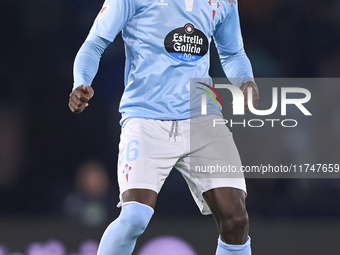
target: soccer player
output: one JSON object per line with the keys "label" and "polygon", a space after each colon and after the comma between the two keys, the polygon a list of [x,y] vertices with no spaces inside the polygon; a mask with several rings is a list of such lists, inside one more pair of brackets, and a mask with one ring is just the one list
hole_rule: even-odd
{"label": "soccer player", "polygon": [[[240,167],[241,162],[230,132],[226,126],[218,125],[219,138],[204,136],[212,127],[211,119],[222,118],[221,108],[209,103],[207,107],[207,115],[201,116],[200,107],[195,107],[190,101],[190,78],[209,79],[209,47],[213,36],[225,74],[234,85],[240,87],[244,93],[249,87],[252,93],[255,108],[259,99],[250,63],[244,51],[240,28],[237,4],[235,0],[106,0],[94,23],[89,35],[77,54],[74,65],[74,88],[70,95],[69,106],[72,112],[80,113],[88,106],[88,102],[94,94],[91,84],[97,72],[101,55],[121,30],[125,46],[126,61],[125,66],[125,88],[120,104],[122,133],[119,146],[118,173],[121,212],[118,218],[109,225],[103,235],[98,250],[98,255],[127,255],[132,253],[137,239],[145,230],[154,212],[157,195],[173,166],[183,175],[202,214],[213,214],[217,224],[219,235],[216,255],[251,255],[250,240],[248,233],[248,215],[245,207],[246,187],[244,178],[201,178],[192,176],[191,160],[197,158],[205,164],[213,164],[216,160],[225,165],[231,164]],[[200,137],[209,137],[196,148],[190,147],[190,135],[190,123],[195,123],[195,129]],[[213,155],[206,152],[213,151]]]}

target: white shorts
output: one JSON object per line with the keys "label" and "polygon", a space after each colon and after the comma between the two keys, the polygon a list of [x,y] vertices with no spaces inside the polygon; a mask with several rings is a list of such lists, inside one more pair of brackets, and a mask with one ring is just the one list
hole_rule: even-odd
{"label": "white shorts", "polygon": [[[223,177],[205,172],[203,166],[233,166],[239,169],[241,168],[241,161],[236,147],[233,140],[232,135],[227,126],[223,125],[213,126],[213,119],[221,119],[221,117],[213,115],[199,117],[199,118],[175,121],[167,121],[135,118],[130,120],[122,127],[121,140],[119,146],[118,169],[118,180],[120,191],[120,197],[121,201],[118,206],[122,203],[122,195],[126,190],[133,189],[148,189],[159,193],[163,185],[165,180],[173,168],[177,169],[182,175],[186,181],[189,187],[193,197],[202,214],[210,214],[211,212],[203,197],[203,193],[209,190],[220,187],[231,187],[240,189],[246,192],[246,187],[243,173],[239,173],[236,177],[224,173]],[[197,168],[201,171],[197,174]]]}

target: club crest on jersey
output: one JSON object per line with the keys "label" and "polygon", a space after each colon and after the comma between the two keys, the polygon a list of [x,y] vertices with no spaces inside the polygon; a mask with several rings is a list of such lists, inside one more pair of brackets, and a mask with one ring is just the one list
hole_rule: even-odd
{"label": "club crest on jersey", "polygon": [[126,180],[128,182],[129,173],[132,169],[132,167],[127,164],[126,164],[123,170],[123,174],[125,174]]}
{"label": "club crest on jersey", "polygon": [[[219,8],[220,8],[220,4],[219,0],[209,0],[208,3],[211,6],[212,10],[212,20],[216,19],[215,18],[216,13]],[[229,2],[234,0],[228,0]]]}
{"label": "club crest on jersey", "polygon": [[207,53],[209,44],[208,40],[204,33],[188,22],[184,27],[177,28],[168,33],[164,40],[164,45],[167,52],[173,57],[179,60],[187,62],[192,62],[196,61],[200,59]]}
{"label": "club crest on jersey", "polygon": [[99,13],[96,18],[97,20],[101,18],[103,13],[110,7],[106,5],[104,5]]}

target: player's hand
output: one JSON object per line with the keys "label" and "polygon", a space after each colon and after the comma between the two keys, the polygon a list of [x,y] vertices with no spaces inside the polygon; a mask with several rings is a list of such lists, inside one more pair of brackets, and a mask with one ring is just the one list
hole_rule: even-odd
{"label": "player's hand", "polygon": [[84,85],[77,87],[69,96],[69,103],[68,105],[70,109],[73,113],[80,113],[89,105],[88,102],[93,96],[94,95],[94,91],[91,86],[85,85]]}
{"label": "player's hand", "polygon": [[245,111],[249,112],[248,101],[248,95],[247,90],[248,92],[248,87],[252,87],[252,100],[254,108],[258,108],[259,98],[260,100],[257,86],[252,82],[248,81],[249,82],[243,83],[240,87],[244,95],[244,99]]}

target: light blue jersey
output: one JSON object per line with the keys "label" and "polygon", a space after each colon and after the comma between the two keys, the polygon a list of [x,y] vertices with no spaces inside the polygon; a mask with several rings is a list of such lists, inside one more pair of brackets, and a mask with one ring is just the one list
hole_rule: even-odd
{"label": "light blue jersey", "polygon": [[[236,77],[234,84],[238,86],[245,81],[253,80],[253,76],[250,63],[244,52],[240,28],[236,0],[107,0],[95,21],[90,33],[111,42],[121,30],[125,46],[126,61],[125,66],[125,88],[120,105],[120,111],[122,115],[122,126],[128,119],[137,117],[164,120],[173,120],[186,119],[200,115],[200,109],[190,109],[190,78],[209,78],[209,52],[211,37],[213,37],[220,57],[223,69],[230,80]],[[78,72],[79,68],[75,63],[75,87],[85,84]],[[221,115],[220,109],[213,104],[208,104],[208,113]],[[91,84],[93,76],[86,83]],[[114,80],[111,86],[115,86]],[[201,94],[201,90],[196,90]]]}

